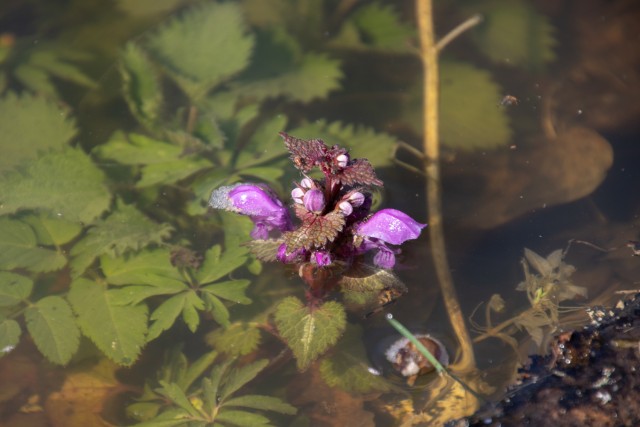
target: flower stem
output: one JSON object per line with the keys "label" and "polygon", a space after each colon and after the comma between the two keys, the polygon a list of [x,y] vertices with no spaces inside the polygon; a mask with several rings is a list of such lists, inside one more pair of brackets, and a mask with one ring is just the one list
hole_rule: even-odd
{"label": "flower stem", "polygon": [[430,231],[430,242],[436,273],[447,312],[455,334],[459,342],[460,348],[460,357],[457,363],[459,370],[474,370],[476,366],[472,344],[458,300],[447,260],[442,219],[441,186],[439,158],[438,121],[439,86],[438,63],[438,47],[435,41],[434,36],[432,9],[432,0],[417,0],[417,13],[424,78],[423,90],[424,138],[423,142],[425,157],[425,161],[428,219]]}

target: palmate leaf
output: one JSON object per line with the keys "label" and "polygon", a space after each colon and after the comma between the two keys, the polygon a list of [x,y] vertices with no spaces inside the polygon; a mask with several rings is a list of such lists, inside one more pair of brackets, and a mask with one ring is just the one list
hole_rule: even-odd
{"label": "palmate leaf", "polygon": [[[19,172],[15,171],[8,174],[0,182],[0,214],[14,213],[23,209],[44,210],[69,221],[78,221],[88,224],[108,208],[111,197],[104,183],[104,173],[96,167],[87,155],[79,149],[68,148],[61,151],[45,154]],[[46,132],[43,128],[39,132]]]}
{"label": "palmate leaf", "polygon": [[[278,134],[281,131],[286,128],[287,121],[287,117],[283,115],[277,115],[262,123],[258,127],[252,135],[247,144],[239,153],[236,163],[236,167],[242,170],[242,174],[252,174],[246,171],[248,167],[264,163],[279,157],[284,158],[287,153]],[[278,169],[282,173],[282,169]]]}
{"label": "palmate leaf", "polygon": [[200,418],[201,416],[197,409],[191,403],[185,393],[177,384],[173,383],[169,383],[161,380],[159,384],[163,387],[158,391],[165,396],[178,406],[186,411],[193,417]]}
{"label": "palmate leaf", "polygon": [[32,214],[21,217],[22,221],[30,225],[36,236],[37,241],[40,245],[55,246],[60,246],[66,244],[80,234],[83,228],[81,224],[42,212],[37,214]]}
{"label": "palmate leaf", "polygon": [[147,336],[147,341],[150,341],[156,338],[164,331],[170,328],[175,322],[177,318],[183,310],[187,296],[185,291],[171,297],[158,306],[150,316],[150,321],[154,322],[149,328]]}
{"label": "palmate leaf", "polygon": [[81,278],[72,282],[68,297],[71,304],[78,317],[78,322],[84,335],[90,338],[105,355],[118,364],[128,366],[136,361],[146,341],[145,336],[147,329],[147,309],[146,305],[124,306],[113,304],[111,293],[103,285]]}
{"label": "palmate leaf", "polygon": [[257,376],[269,363],[267,359],[263,359],[239,368],[235,368],[225,372],[225,375],[217,392],[221,403],[222,403],[233,394]]}
{"label": "palmate leaf", "polygon": [[207,344],[219,351],[233,357],[246,355],[254,351],[259,345],[261,341],[261,334],[259,329],[251,324],[239,323],[234,323],[226,328],[217,328],[205,337]]}
{"label": "palmate leaf", "polygon": [[80,332],[76,324],[74,315],[66,300],[58,296],[47,296],[25,310],[25,318],[29,332],[40,352],[51,362],[62,365],[67,364],[78,348],[79,344]]}
{"label": "palmate leaf", "polygon": [[200,319],[198,311],[204,310],[205,306],[204,301],[194,292],[190,291],[185,293],[186,296],[184,305],[182,311],[182,317],[191,332],[195,332],[199,325]]}
{"label": "palmate leaf", "polygon": [[206,369],[208,369],[215,360],[218,354],[217,352],[213,351],[205,354],[195,361],[189,365],[188,369],[184,373],[181,377],[176,380],[177,385],[184,390],[189,389],[194,382],[203,374]]}
{"label": "palmate leaf", "polygon": [[195,277],[201,285],[207,284],[215,281],[225,276],[241,266],[248,260],[247,254],[248,250],[246,247],[237,246],[233,247],[229,247],[222,253],[221,245],[215,245],[206,252],[203,264],[196,272]]}
{"label": "palmate leaf", "polygon": [[250,412],[232,410],[223,408],[216,418],[217,422],[224,426],[228,425],[242,427],[265,427],[272,426],[269,419],[262,415]]}
{"label": "palmate leaf", "polygon": [[16,268],[25,268],[31,271],[38,272],[45,272],[57,270],[63,267],[67,261],[65,256],[60,252],[40,247],[38,244],[35,233],[30,226],[21,221],[12,219],[3,216],[0,220],[0,269],[10,270]]}
{"label": "palmate leaf", "polygon": [[173,228],[168,224],[157,224],[144,215],[132,206],[118,203],[117,207],[107,218],[96,223],[94,227],[90,228],[85,237],[76,244],[71,251],[73,258],[71,265],[74,274],[79,275],[100,255],[105,254],[115,257],[123,254],[129,250],[138,250],[153,243],[160,243],[171,234]]}
{"label": "palmate leaf", "polygon": [[22,332],[20,326],[16,320],[10,319],[6,319],[0,318],[0,358],[12,351],[18,343]]}
{"label": "palmate leaf", "polygon": [[275,316],[275,323],[278,331],[292,351],[296,359],[298,369],[302,371],[308,368],[312,362],[331,346],[335,344],[346,327],[346,315],[343,306],[336,302],[327,302],[320,306],[312,308],[304,305],[301,301],[294,297],[288,297],[281,302],[276,309]]}
{"label": "palmate leaf", "polygon": [[191,8],[180,17],[172,20],[149,39],[148,44],[156,58],[176,77],[177,81],[192,100],[196,100],[213,88],[230,77],[244,69],[248,63],[253,46],[253,37],[247,34],[241,12],[237,4],[229,3],[218,3],[212,2]]}
{"label": "palmate leaf", "polygon": [[66,146],[76,133],[75,122],[65,111],[46,99],[25,95],[18,96],[11,93],[0,99],[0,128],[2,132],[0,139],[0,172],[8,169],[26,161],[36,159],[39,153],[60,149]]}
{"label": "palmate leaf", "polygon": [[25,276],[5,271],[0,271],[0,307],[10,307],[22,303],[30,296],[33,288],[33,280]]}
{"label": "palmate leaf", "polygon": [[83,58],[87,56],[84,52],[57,50],[41,46],[38,50],[32,53],[29,59],[28,65],[42,69],[47,73],[59,79],[68,81],[88,88],[92,88],[96,87],[96,82],[81,71],[81,69],[66,60],[78,58]]}
{"label": "palmate leaf", "polygon": [[176,145],[154,139],[145,135],[135,133],[125,134],[121,132],[116,132],[111,137],[107,143],[97,146],[92,153],[103,159],[107,159],[115,161],[122,164],[131,165],[146,165],[167,163],[179,158],[182,152],[182,148]]}
{"label": "palmate leaf", "polygon": [[162,93],[162,89],[155,69],[144,51],[133,42],[129,42],[125,47],[120,57],[119,70],[123,83],[123,93],[130,110],[139,122],[147,126],[151,126],[158,118],[160,108],[163,100]]}
{"label": "palmate leaf", "polygon": [[148,249],[137,252],[125,257],[119,257],[115,258],[108,256],[101,256],[101,268],[108,283],[115,285],[148,285],[158,287],[165,287],[172,289],[180,285],[185,286],[183,281],[184,279],[180,272],[170,263],[170,251],[165,248],[158,248],[156,249]]}
{"label": "palmate leaf", "polygon": [[279,398],[269,396],[255,395],[246,395],[229,399],[225,403],[225,407],[239,407],[277,412],[285,414],[294,414],[297,412],[296,408],[289,404],[284,402]]}

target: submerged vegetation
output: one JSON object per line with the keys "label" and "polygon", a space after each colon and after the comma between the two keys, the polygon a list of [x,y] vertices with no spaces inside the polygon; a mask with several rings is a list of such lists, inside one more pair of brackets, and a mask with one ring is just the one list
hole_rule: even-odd
{"label": "submerged vegetation", "polygon": [[[406,391],[370,373],[361,339],[363,315],[373,318],[408,289],[390,270],[402,260],[398,246],[419,236],[424,225],[398,209],[382,209],[371,188],[383,185],[380,176],[395,164],[399,141],[376,124],[377,116],[365,125],[349,123],[350,117],[319,116],[318,105],[329,111],[361,93],[347,74],[355,53],[382,65],[390,56],[415,61],[416,30],[393,6],[383,3],[275,0],[233,2],[166,2],[167,10],[181,9],[164,23],[119,46],[104,46],[107,36],[65,49],[64,35],[45,44],[32,43],[40,35],[0,34],[0,357],[9,358],[29,342],[53,365],[78,366],[84,359],[101,358],[111,385],[116,368],[146,365],[152,353],[166,349],[163,362],[153,360],[127,411],[128,421],[148,425],[272,425],[272,419],[295,415],[296,408],[287,402],[286,383],[301,375],[317,375],[312,381],[354,393],[391,392],[406,396]],[[512,133],[506,108],[495,108],[504,95],[489,71],[452,56],[441,61],[441,141],[451,149],[473,152],[506,145]],[[506,10],[489,0],[466,3],[462,10],[484,11],[486,21],[471,38],[487,59],[540,70],[553,56],[552,26],[524,0],[512,2]],[[558,323],[558,303],[583,292],[568,281],[572,271],[556,251],[545,259],[528,250],[524,285],[532,308],[506,325],[491,326],[489,314],[481,338],[498,337],[516,346],[506,327],[524,328],[540,344],[543,328]],[[417,136],[423,129],[419,93],[420,77],[416,72],[401,97],[392,97],[381,123],[398,119]],[[112,71],[104,78],[90,76],[91,49],[118,51]],[[131,27],[145,28],[159,10],[120,2],[115,15],[128,14]],[[206,328],[207,351],[179,351],[182,342],[201,341]],[[278,261],[292,270],[291,280],[285,280],[263,261]],[[496,37],[506,25],[537,31],[516,31],[508,44]],[[291,195],[297,224],[282,199],[293,180],[298,180]],[[270,390],[255,384],[257,377],[278,381]],[[77,90],[93,89],[78,107]],[[289,155],[302,177],[289,168]],[[64,27],[65,16],[50,24]],[[294,356],[296,369],[286,364]]]}

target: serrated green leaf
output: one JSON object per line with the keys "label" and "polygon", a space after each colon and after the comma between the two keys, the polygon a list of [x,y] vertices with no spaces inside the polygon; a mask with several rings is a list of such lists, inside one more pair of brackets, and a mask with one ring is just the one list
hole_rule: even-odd
{"label": "serrated green leaf", "polygon": [[159,381],[162,387],[159,391],[160,393],[168,398],[181,408],[188,412],[191,416],[199,418],[200,415],[196,408],[194,408],[182,389],[175,383],[168,383],[164,381]]}
{"label": "serrated green leaf", "polygon": [[478,3],[477,7],[484,16],[484,22],[474,29],[473,38],[479,49],[492,60],[500,64],[507,64],[527,67],[536,70],[555,59],[553,48],[556,43],[554,36],[554,28],[547,17],[538,13],[531,2],[520,0],[514,0],[507,2],[496,0],[489,0]]}
{"label": "serrated green leaf", "polygon": [[0,99],[0,129],[2,129],[2,136],[0,140],[0,172],[8,169],[29,160],[35,160],[39,153],[60,149],[66,146],[76,133],[74,120],[70,118],[67,112],[44,98],[25,95],[20,96],[10,93]]}
{"label": "serrated green leaf", "polygon": [[102,271],[108,283],[115,285],[149,285],[159,287],[168,287],[173,289],[179,285],[184,287],[183,278],[179,271],[171,264],[169,250],[162,248],[146,250],[134,253],[129,256],[113,258],[109,256],[102,256],[100,262]]}
{"label": "serrated green leaf", "polygon": [[253,44],[253,37],[247,34],[241,11],[237,4],[229,3],[207,3],[190,9],[178,18],[174,19],[150,38],[149,45],[155,55],[162,64],[178,76],[178,82],[193,101],[197,99],[222,82],[245,68],[249,61]]}
{"label": "serrated green leaf", "polygon": [[182,317],[191,332],[195,332],[199,326],[200,320],[198,311],[205,309],[205,304],[195,292],[190,291],[185,293],[186,297],[184,305],[182,311]]}
{"label": "serrated green leaf", "polygon": [[330,347],[336,343],[346,326],[346,314],[342,305],[336,302],[327,302],[318,307],[307,307],[298,299],[294,297],[288,297],[277,306],[275,314],[275,323],[279,333],[292,351],[296,359],[298,369],[302,371],[308,368],[311,363]]}
{"label": "serrated green leaf", "polygon": [[225,276],[244,264],[247,260],[247,248],[238,246],[234,247],[229,247],[222,253],[220,245],[215,245],[207,251],[202,265],[196,273],[196,278],[200,284],[205,284],[213,282]]}
{"label": "serrated green leaf", "polygon": [[208,369],[215,360],[218,354],[215,350],[202,356],[197,360],[191,363],[189,367],[183,376],[177,381],[177,385],[184,390],[186,390],[203,374],[206,369]]}
{"label": "serrated green leaf", "polygon": [[69,221],[59,217],[55,217],[45,213],[24,215],[21,220],[31,226],[36,236],[37,242],[41,245],[60,246],[66,244],[77,236],[82,230],[82,225],[76,222]]}
{"label": "serrated green leaf", "polygon": [[126,100],[133,115],[142,123],[148,126],[158,119],[159,110],[163,100],[162,91],[156,71],[144,51],[133,42],[129,42],[125,47],[120,58],[119,69],[121,77],[123,81],[123,93]]}
{"label": "serrated green leaf", "polygon": [[21,329],[19,325],[15,320],[11,319],[2,319],[0,322],[0,358],[14,350],[20,339],[21,333]]}
{"label": "serrated green leaf", "polygon": [[[85,223],[90,223],[98,216],[108,208],[111,197],[104,183],[104,175],[81,149],[68,148],[60,151],[49,153],[28,164],[25,169],[19,172],[15,171],[6,175],[4,179],[0,180],[0,214],[14,213],[20,210],[29,209],[44,210],[69,221],[79,221]],[[39,132],[47,132],[44,128]]]}
{"label": "serrated green leaf", "polygon": [[511,132],[505,110],[497,107],[497,103],[501,96],[501,90],[491,79],[490,73],[467,64],[449,61],[442,61],[440,65],[441,82],[440,86],[441,106],[441,143],[449,147],[468,150],[493,148],[506,145],[510,140]]}
{"label": "serrated green leaf", "polygon": [[156,185],[165,184],[173,184],[195,173],[214,166],[210,161],[197,155],[180,158],[161,164],[153,164],[145,166],[142,170],[142,177],[135,185],[140,188]]}
{"label": "serrated green leaf", "polygon": [[90,338],[103,353],[118,364],[128,366],[136,361],[146,341],[145,336],[147,329],[147,307],[143,305],[129,306],[119,306],[113,304],[110,292],[103,285],[81,278],[72,282],[68,297],[71,304],[78,317],[78,322],[84,335]]}
{"label": "serrated green leaf", "polygon": [[[259,414],[243,411],[228,410],[223,407],[216,419],[217,422],[221,422],[225,425],[229,424],[240,427],[251,427],[270,426],[270,420],[264,416]],[[213,425],[221,425],[217,423]]]}
{"label": "serrated green leaf", "polygon": [[28,298],[31,294],[33,287],[33,280],[24,276],[10,272],[0,271],[0,307],[8,307],[19,304]]}
{"label": "serrated green leaf", "polygon": [[306,53],[296,64],[292,64],[291,69],[277,76],[243,83],[239,85],[235,89],[240,96],[261,100],[268,98],[284,97],[288,100],[306,103],[318,99],[325,99],[330,92],[341,87],[340,80],[343,76],[340,66],[340,61],[329,58],[326,54]]}
{"label": "serrated green leaf", "polygon": [[213,295],[209,293],[203,293],[203,299],[205,300],[207,308],[210,312],[214,320],[224,327],[228,327],[230,314],[227,308],[220,299]]}
{"label": "serrated green leaf", "polygon": [[239,153],[236,163],[236,167],[240,169],[245,169],[249,167],[264,163],[279,157],[284,157],[288,155],[279,133],[285,129],[288,120],[285,115],[281,114],[269,119],[259,125],[254,132],[246,145]]}
{"label": "serrated green leaf", "polygon": [[295,414],[298,410],[291,405],[282,401],[282,399],[270,396],[254,395],[246,395],[238,397],[232,398],[225,402],[225,407],[240,407],[278,412],[285,414]]}
{"label": "serrated green leaf", "polygon": [[57,270],[63,267],[67,261],[64,255],[56,251],[38,247],[37,240],[35,234],[29,225],[22,222],[5,217],[0,217],[0,269],[10,270],[16,268],[25,268],[31,271],[38,272],[45,272]]}
{"label": "serrated green leaf", "polygon": [[154,296],[165,295],[172,295],[184,291],[188,289],[187,285],[183,283],[178,283],[174,284],[168,284],[159,286],[145,285],[136,285],[124,286],[120,288],[111,290],[112,301],[114,305],[135,305],[140,303],[146,299]]}
{"label": "serrated green leaf", "polygon": [[226,328],[217,328],[211,333],[206,336],[206,343],[217,350],[234,357],[247,355],[255,350],[259,346],[261,339],[261,334],[259,329],[249,324],[239,323],[235,323]]}
{"label": "serrated green leaf", "polygon": [[164,331],[168,329],[173,325],[183,309],[187,297],[186,293],[181,293],[170,298],[163,302],[150,316],[150,320],[155,322],[150,327],[147,336],[147,341],[150,341],[156,338]]}
{"label": "serrated green leaf", "polygon": [[212,407],[217,407],[218,405],[219,390],[223,380],[223,378],[227,373],[233,360],[227,360],[214,365],[211,371],[211,375],[202,382],[205,387],[205,398],[208,399]]}
{"label": "serrated green leaf", "polygon": [[415,31],[412,26],[402,23],[398,14],[392,5],[384,5],[376,2],[359,8],[353,15],[351,19],[361,33],[362,33],[360,45],[380,51],[393,52],[408,52],[414,49],[410,42],[415,35]]}
{"label": "serrated green leaf", "polygon": [[153,243],[158,244],[170,235],[173,228],[168,224],[157,224],[132,206],[119,203],[115,210],[105,219],[98,221],[94,227],[90,228],[85,237],[72,248],[71,254],[74,258],[71,262],[72,269],[75,275],[79,275],[99,256],[105,254],[114,257],[120,256],[129,250],[138,250]]}
{"label": "serrated green leaf", "polygon": [[251,282],[247,280],[233,280],[216,283],[199,288],[205,292],[210,293],[218,297],[240,304],[250,304],[252,301],[245,294],[246,289],[250,284]]}
{"label": "serrated green leaf", "polygon": [[226,375],[218,392],[220,401],[223,402],[239,389],[252,380],[269,364],[269,360],[263,359],[242,367],[233,369]]}
{"label": "serrated green leaf", "polygon": [[163,164],[179,158],[182,152],[182,147],[162,141],[151,138],[141,134],[132,133],[125,135],[121,132],[116,132],[111,137],[107,143],[97,146],[92,153],[103,159],[107,159],[115,161],[122,164],[131,165],[142,165]]}
{"label": "serrated green leaf", "polygon": [[49,296],[40,300],[35,304],[26,308],[25,317],[29,332],[40,352],[51,362],[62,365],[67,364],[78,348],[79,344],[80,332],[77,326],[71,309],[66,301],[61,296]]}

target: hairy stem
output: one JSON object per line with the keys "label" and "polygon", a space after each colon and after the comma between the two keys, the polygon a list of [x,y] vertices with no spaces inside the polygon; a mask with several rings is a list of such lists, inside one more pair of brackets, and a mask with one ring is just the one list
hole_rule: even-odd
{"label": "hairy stem", "polygon": [[417,12],[424,77],[423,91],[424,137],[423,143],[425,156],[425,161],[428,219],[430,230],[430,242],[436,273],[450,321],[460,346],[460,357],[457,362],[459,369],[464,370],[475,370],[475,359],[472,344],[458,300],[447,260],[442,219],[440,168],[439,161],[438,119],[439,87],[438,62],[438,47],[435,43],[431,0],[417,0]]}

